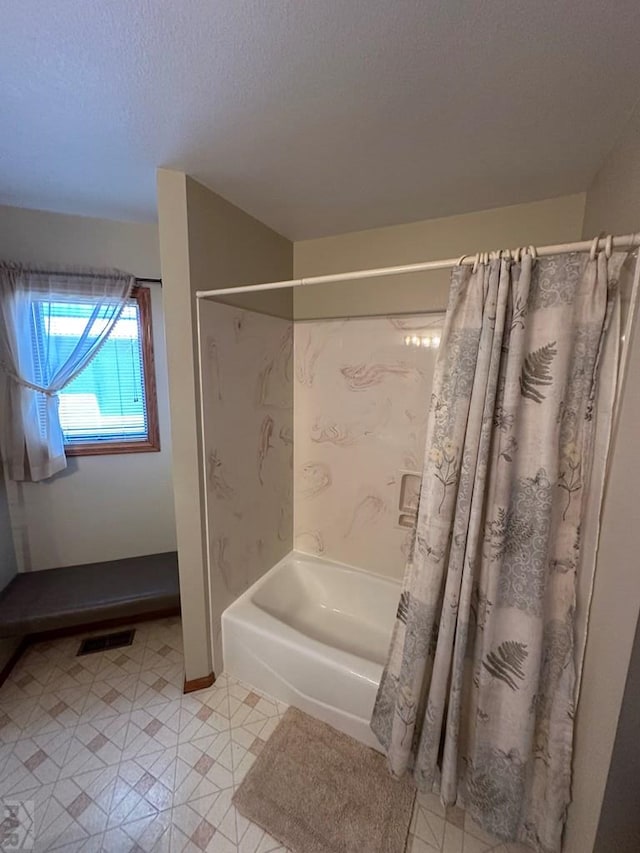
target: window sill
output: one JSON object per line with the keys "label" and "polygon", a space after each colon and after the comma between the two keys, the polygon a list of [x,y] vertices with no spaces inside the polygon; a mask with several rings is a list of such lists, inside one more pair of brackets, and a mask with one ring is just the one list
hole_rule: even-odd
{"label": "window sill", "polygon": [[68,457],[91,456],[115,455],[135,453],[158,452],[161,450],[159,442],[145,441],[140,442],[102,442],[90,443],[79,445],[65,445],[65,455]]}

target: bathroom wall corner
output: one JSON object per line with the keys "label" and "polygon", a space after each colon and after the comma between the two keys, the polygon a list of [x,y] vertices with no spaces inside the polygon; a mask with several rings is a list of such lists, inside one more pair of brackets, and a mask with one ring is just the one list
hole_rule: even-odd
{"label": "bathroom wall corner", "polygon": [[[159,226],[167,348],[173,455],[173,480],[179,562],[186,679],[192,680],[208,676],[212,670],[218,675],[223,669],[219,622],[211,619],[217,605],[212,600],[211,579],[209,575],[209,543],[206,534],[206,497],[202,473],[205,468],[200,402],[195,291],[244,285],[292,278],[293,248],[291,242],[184,173],[161,168],[157,174]],[[269,301],[269,307],[285,316],[292,313],[292,295],[288,291]]]}

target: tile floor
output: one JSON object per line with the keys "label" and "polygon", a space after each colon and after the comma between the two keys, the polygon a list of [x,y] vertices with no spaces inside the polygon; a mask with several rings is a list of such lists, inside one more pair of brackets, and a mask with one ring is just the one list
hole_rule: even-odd
{"label": "tile floor", "polygon": [[[232,795],[287,707],[222,674],[211,688],[183,696],[182,639],[178,618],[138,624],[133,646],[76,658],[78,636],[31,646],[0,690],[0,793],[5,800],[34,802],[36,850],[119,853],[123,851],[213,851],[219,853],[287,853],[272,837],[237,813],[231,802]],[[457,808],[445,812],[436,796],[420,796],[416,801],[408,847],[409,853],[514,853],[527,848],[493,842]]]}

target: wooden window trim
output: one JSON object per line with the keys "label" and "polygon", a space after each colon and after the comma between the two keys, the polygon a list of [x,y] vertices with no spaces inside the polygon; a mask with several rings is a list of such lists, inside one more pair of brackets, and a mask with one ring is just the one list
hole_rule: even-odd
{"label": "wooden window trim", "polygon": [[145,397],[145,406],[147,415],[148,439],[144,441],[103,441],[69,445],[65,444],[65,455],[69,457],[90,456],[152,452],[161,451],[160,442],[153,337],[150,288],[135,285],[130,296],[138,302],[139,331],[141,336]]}

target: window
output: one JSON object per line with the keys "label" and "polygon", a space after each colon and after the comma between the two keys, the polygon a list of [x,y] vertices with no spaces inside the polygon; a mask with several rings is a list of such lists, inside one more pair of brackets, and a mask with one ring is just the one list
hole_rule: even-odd
{"label": "window", "polygon": [[[84,370],[59,393],[59,415],[65,441],[65,453],[69,456],[155,451],[160,450],[157,411],[149,289],[137,286],[108,338]],[[94,304],[79,297],[72,300],[41,301],[33,303],[34,352],[41,377],[51,348],[70,353],[78,343],[87,318],[96,310]]]}

